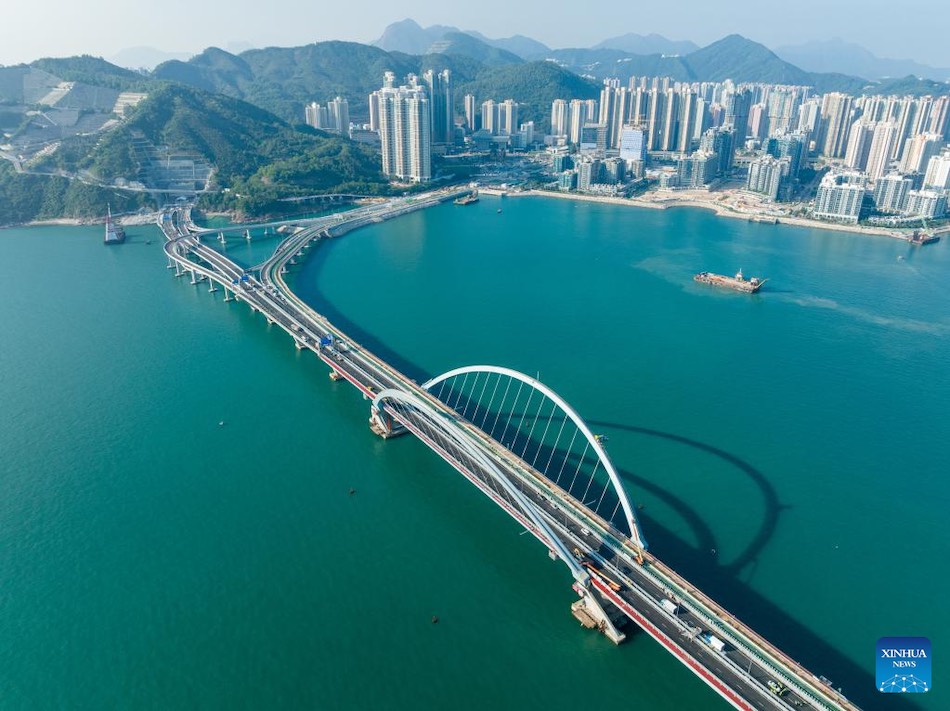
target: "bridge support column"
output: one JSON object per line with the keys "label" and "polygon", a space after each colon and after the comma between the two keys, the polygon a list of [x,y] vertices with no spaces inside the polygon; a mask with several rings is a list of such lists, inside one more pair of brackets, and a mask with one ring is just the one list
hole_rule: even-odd
{"label": "bridge support column", "polygon": [[225,296],[224,301],[227,302],[234,301],[235,299],[236,298],[232,297],[228,289],[225,286],[224,291]]}
{"label": "bridge support column", "polygon": [[371,406],[371,414],[369,420],[370,429],[376,434],[384,439],[388,439],[394,437],[406,434],[408,430],[392,418],[389,414]]}
{"label": "bridge support column", "polygon": [[175,261],[175,269],[176,275],[175,273],[176,278],[180,278],[181,277],[183,272],[182,272],[180,264],[178,261]]}
{"label": "bridge support column", "polygon": [[213,280],[209,279],[209,293],[213,293],[218,291],[217,285],[216,284]]}
{"label": "bridge support column", "polygon": [[571,606],[573,616],[580,621],[583,626],[591,629],[595,628],[602,632],[608,639],[618,645],[625,641],[626,635],[620,631],[605,610],[595,591],[590,588],[575,582],[573,588],[582,597]]}
{"label": "bridge support column", "polygon": [[197,284],[196,275],[195,270],[193,269],[189,271],[191,271],[191,279],[190,283],[193,285]]}
{"label": "bridge support column", "polygon": [[166,269],[173,269],[177,263],[173,260],[169,258],[167,261]]}

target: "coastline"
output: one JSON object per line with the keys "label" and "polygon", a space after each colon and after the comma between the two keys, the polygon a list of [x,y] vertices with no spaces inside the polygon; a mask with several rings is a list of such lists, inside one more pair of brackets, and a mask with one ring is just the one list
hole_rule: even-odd
{"label": "coastline", "polygon": [[[907,235],[898,231],[873,227],[832,223],[807,218],[754,212],[741,212],[721,202],[731,196],[727,193],[721,193],[718,201],[712,200],[707,192],[697,196],[696,191],[685,191],[675,194],[647,193],[648,197],[625,198],[621,197],[591,195],[538,190],[507,192],[508,197],[525,196],[551,197],[572,200],[662,210],[678,207],[699,208],[714,211],[718,216],[747,221],[781,224],[842,232],[847,232],[907,241]],[[950,231],[950,226],[933,231],[936,232]]]}
{"label": "coastline", "polygon": [[[27,227],[50,226],[78,226],[101,225],[105,224],[105,220],[101,218],[67,218],[66,217],[28,221],[19,225],[8,225],[4,227]],[[134,214],[122,216],[114,216],[116,222],[124,226],[138,226],[155,224],[159,215],[158,211],[145,214]]]}

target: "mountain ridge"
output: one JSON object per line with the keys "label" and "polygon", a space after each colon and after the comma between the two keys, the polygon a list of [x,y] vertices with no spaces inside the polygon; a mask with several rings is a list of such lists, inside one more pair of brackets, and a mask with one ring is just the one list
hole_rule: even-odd
{"label": "mountain ridge", "polygon": [[870,80],[875,80],[913,75],[921,78],[944,82],[950,79],[950,67],[943,68],[926,65],[910,59],[881,58],[858,44],[846,42],[838,37],[827,40],[806,42],[796,45],[786,45],[778,47],[774,50],[779,57],[808,71],[817,72],[834,71],[858,76]]}

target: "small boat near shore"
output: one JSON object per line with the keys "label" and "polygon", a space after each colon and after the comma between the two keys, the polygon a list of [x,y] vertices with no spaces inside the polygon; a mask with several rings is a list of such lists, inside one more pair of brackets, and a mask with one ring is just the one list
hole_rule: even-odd
{"label": "small boat near shore", "polygon": [[747,293],[754,293],[758,291],[767,280],[756,277],[745,279],[740,268],[734,277],[726,276],[704,271],[699,273],[694,276],[694,281],[711,285],[730,289]]}

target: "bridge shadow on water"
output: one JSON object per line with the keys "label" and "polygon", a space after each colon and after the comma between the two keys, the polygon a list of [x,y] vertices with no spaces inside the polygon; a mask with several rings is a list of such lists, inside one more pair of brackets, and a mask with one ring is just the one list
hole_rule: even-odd
{"label": "bridge shadow on water", "polygon": [[[922,707],[907,695],[881,694],[875,689],[874,668],[875,654],[873,648],[866,649],[865,664],[856,663],[836,649],[816,630],[807,626],[750,587],[748,580],[760,554],[769,543],[787,506],[782,504],[775,489],[766,475],[740,456],[712,445],[674,433],[629,424],[592,420],[587,425],[600,429],[622,431],[643,436],[660,438],[674,444],[693,448],[721,459],[750,480],[758,488],[764,503],[763,518],[750,542],[733,561],[723,562],[710,552],[718,548],[715,533],[700,511],[668,489],[628,469],[617,469],[620,476],[637,490],[648,491],[676,512],[689,527],[696,541],[693,545],[649,515],[647,510],[637,512],[652,552],[725,608],[735,613],[744,622],[814,673],[830,677],[849,699],[864,709],[884,708],[911,711]],[[317,309],[345,332],[409,377],[421,383],[433,375],[396,353],[347,318],[321,295]],[[807,586],[819,584],[804,571],[789,571],[790,585],[802,585],[802,594],[807,594]],[[314,302],[313,293],[305,295]]]}

